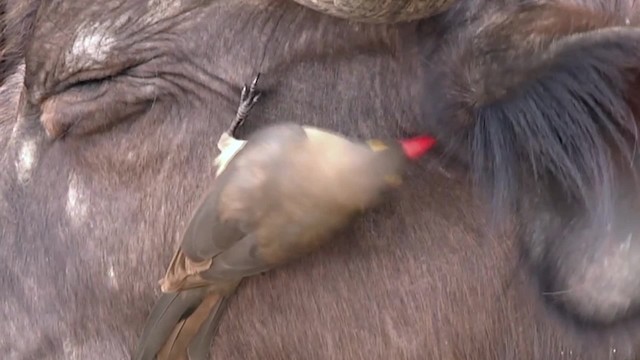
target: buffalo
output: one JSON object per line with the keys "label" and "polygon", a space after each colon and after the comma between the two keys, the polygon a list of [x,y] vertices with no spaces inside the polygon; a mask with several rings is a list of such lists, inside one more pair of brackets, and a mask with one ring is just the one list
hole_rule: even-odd
{"label": "buffalo", "polygon": [[403,187],[385,205],[354,223],[321,251],[266,274],[245,280],[229,302],[211,347],[212,359],[637,359],[640,355],[640,262],[637,128],[640,112],[640,4],[632,0],[433,0],[429,1],[227,0],[4,0],[0,2],[0,294],[0,351],[3,359],[129,359],[159,290],[158,283],[192,212],[215,173],[216,141],[235,114],[240,89],[260,71],[263,96],[239,135],[244,136],[267,124],[288,121],[324,127],[356,138],[391,137],[427,133],[438,137],[438,148],[411,169]]}

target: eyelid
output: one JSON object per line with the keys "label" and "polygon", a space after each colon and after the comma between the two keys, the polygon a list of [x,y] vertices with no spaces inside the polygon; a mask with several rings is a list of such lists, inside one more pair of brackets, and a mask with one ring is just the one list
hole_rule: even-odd
{"label": "eyelid", "polygon": [[71,88],[67,91],[44,101],[42,105],[42,113],[40,119],[50,139],[55,139],[70,136],[76,137],[95,134],[106,131],[115,126],[132,118],[133,115],[148,110],[150,104],[155,103],[160,94],[155,86],[140,87],[128,80],[114,79],[110,85],[107,81],[100,83],[107,86],[99,86],[89,91],[83,88]]}
{"label": "eyelid", "polygon": [[96,82],[100,82],[114,78],[125,74],[130,70],[140,65],[140,63],[131,63],[129,64],[122,64],[122,66],[116,67],[110,69],[108,68],[89,70],[85,70],[77,72],[58,83],[53,90],[52,95],[56,95],[64,92],[74,87],[85,83]]}
{"label": "eyelid", "polygon": [[117,76],[117,74],[112,71],[100,70],[92,70],[90,71],[83,71],[75,74],[62,81],[55,86],[52,92],[52,95],[57,95],[66,91],[81,83],[93,81],[100,81],[110,77]]}

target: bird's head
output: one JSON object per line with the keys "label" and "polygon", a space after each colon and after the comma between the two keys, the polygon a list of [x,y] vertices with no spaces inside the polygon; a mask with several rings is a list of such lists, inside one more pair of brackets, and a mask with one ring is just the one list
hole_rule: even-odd
{"label": "bird's head", "polygon": [[366,141],[367,145],[374,154],[374,162],[373,166],[377,174],[383,177],[384,181],[389,185],[395,187],[401,184],[402,175],[405,165],[408,161],[417,160],[429,151],[435,144],[435,139],[429,136],[418,136],[416,137],[388,141],[376,140],[377,139]]}

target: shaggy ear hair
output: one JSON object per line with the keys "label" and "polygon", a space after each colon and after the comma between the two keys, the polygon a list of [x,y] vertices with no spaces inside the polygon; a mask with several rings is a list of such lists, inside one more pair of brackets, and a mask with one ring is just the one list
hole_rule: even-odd
{"label": "shaggy ear hair", "polygon": [[625,25],[627,21],[580,8],[551,4],[527,4],[492,12],[452,40],[438,62],[425,71],[426,80],[424,109],[429,131],[436,136],[445,153],[466,165],[477,189],[490,197],[493,225],[503,225],[505,219],[514,220],[525,257],[543,294],[567,316],[582,323],[613,324],[640,312],[640,286],[633,275],[640,272],[640,224],[636,221],[640,202],[640,186],[637,178],[640,162],[636,157],[637,123],[640,112],[640,28]]}
{"label": "shaggy ear hair", "polygon": [[616,19],[592,13],[582,9],[551,4],[521,6],[480,20],[479,27],[452,40],[451,48],[443,52],[442,63],[435,66],[439,70],[427,72],[424,115],[430,125],[429,131],[436,135],[447,153],[465,162],[469,167],[476,187],[483,190],[491,200],[496,221],[509,214],[522,194],[537,191],[550,191],[552,187],[568,201],[588,210],[592,219],[608,223],[611,217],[612,195],[617,169],[629,168],[635,155],[637,138],[636,89],[640,65],[640,29],[619,24]]}

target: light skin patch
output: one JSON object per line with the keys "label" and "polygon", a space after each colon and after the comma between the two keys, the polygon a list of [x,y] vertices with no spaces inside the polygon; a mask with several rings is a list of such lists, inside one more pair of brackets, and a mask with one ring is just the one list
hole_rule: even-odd
{"label": "light skin patch", "polygon": [[120,17],[114,22],[110,21],[94,24],[86,24],[79,29],[74,42],[68,54],[67,63],[69,67],[76,69],[87,67],[104,62],[109,54],[111,49],[115,43],[115,38],[108,32],[113,28],[125,17]]}
{"label": "light skin patch", "polygon": [[148,12],[145,18],[149,23],[154,23],[173,16],[179,12],[182,6],[181,1],[177,0],[149,0],[147,4]]}
{"label": "light skin patch", "polygon": [[72,223],[77,226],[85,221],[87,214],[87,198],[84,186],[80,182],[76,175],[72,175],[69,182],[67,198],[66,211],[69,218]]}
{"label": "light skin patch", "polygon": [[79,354],[77,350],[77,345],[73,344],[71,339],[68,338],[63,340],[63,351],[67,359],[77,359],[79,358]]}
{"label": "light skin patch", "polygon": [[633,233],[629,233],[629,234],[626,239],[620,246],[620,250],[621,252],[625,252],[629,251],[631,247],[631,243],[633,238]]}
{"label": "light skin patch", "polygon": [[602,308],[617,308],[628,309],[631,305],[635,296],[634,290],[637,289],[636,264],[640,263],[640,254],[636,251],[631,251],[633,233],[630,233],[622,244],[614,247],[603,257],[586,268],[575,282],[569,285],[569,291],[582,288],[582,283],[591,284],[583,292],[590,298],[596,299],[600,302],[607,305]]}
{"label": "light skin patch", "polygon": [[112,263],[110,261],[108,266],[107,273],[107,277],[109,285],[117,289],[118,287],[118,281],[116,275],[115,269]]}
{"label": "light skin patch", "polygon": [[21,183],[25,183],[30,179],[32,170],[36,161],[37,145],[35,140],[26,140],[20,145],[18,156],[15,163],[16,171],[18,179]]}

